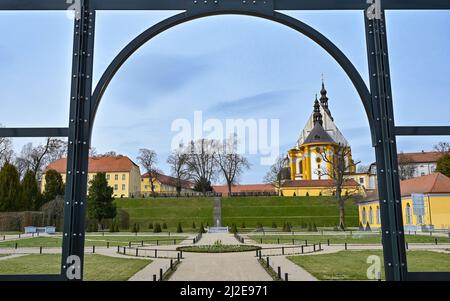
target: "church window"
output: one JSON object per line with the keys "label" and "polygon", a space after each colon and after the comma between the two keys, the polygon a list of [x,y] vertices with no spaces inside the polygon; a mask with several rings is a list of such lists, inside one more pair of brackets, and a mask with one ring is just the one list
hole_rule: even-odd
{"label": "church window", "polygon": [[367,222],[366,211],[365,207],[364,209],[363,207],[362,214],[362,224],[365,226]]}
{"label": "church window", "polygon": [[371,206],[369,209],[369,224],[373,224],[373,210]]}

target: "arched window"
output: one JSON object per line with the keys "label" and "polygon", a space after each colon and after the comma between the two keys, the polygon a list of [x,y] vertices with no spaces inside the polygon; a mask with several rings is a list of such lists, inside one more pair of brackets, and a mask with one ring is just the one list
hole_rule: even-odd
{"label": "arched window", "polygon": [[373,224],[373,210],[371,206],[369,209],[369,224]]}
{"label": "arched window", "polygon": [[412,224],[412,218],[411,207],[409,203],[406,206],[406,212],[405,212],[406,214],[405,223],[409,225]]}
{"label": "arched window", "polygon": [[376,224],[381,224],[380,210],[379,206],[377,206],[376,213]]}
{"label": "arched window", "polygon": [[362,211],[362,222],[363,226],[365,226],[367,222],[367,220],[366,211],[365,206]]}

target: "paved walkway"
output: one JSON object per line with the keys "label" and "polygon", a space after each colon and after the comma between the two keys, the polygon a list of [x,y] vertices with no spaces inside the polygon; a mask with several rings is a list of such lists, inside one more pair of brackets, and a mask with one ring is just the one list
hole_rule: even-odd
{"label": "paved walkway", "polygon": [[[177,270],[170,279],[170,281],[271,281],[272,279],[260,264],[255,256],[254,252],[232,253],[211,254],[201,253],[192,253],[184,252],[183,255],[184,258]],[[235,245],[239,244],[232,234],[224,234],[220,233],[208,234],[203,235],[202,239],[197,243],[200,245],[211,245],[220,240],[222,244],[231,245]]]}
{"label": "paved walkway", "polygon": [[295,264],[284,256],[273,256],[269,258],[269,263],[276,272],[278,268],[278,265],[281,269],[282,278],[285,279],[285,273],[288,273],[288,281],[317,281],[317,279],[301,267]]}

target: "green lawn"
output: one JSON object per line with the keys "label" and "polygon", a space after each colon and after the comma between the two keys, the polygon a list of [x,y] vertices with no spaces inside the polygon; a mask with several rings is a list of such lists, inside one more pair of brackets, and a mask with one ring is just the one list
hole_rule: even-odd
{"label": "green lawn", "polygon": [[[239,227],[244,222],[246,227],[254,227],[259,223],[267,227],[271,227],[274,221],[278,227],[282,227],[285,222],[290,222],[294,227],[306,223],[316,224],[317,227],[331,227],[337,225],[339,220],[339,213],[337,203],[334,198],[330,197],[234,197],[232,198],[222,198],[222,207],[223,223],[230,225],[234,223]],[[350,200],[346,203],[346,226],[351,227],[359,226],[357,205]]]}
{"label": "green lawn", "polygon": [[[329,254],[301,256],[289,256],[288,259],[306,270],[319,280],[367,280],[367,270],[373,263],[367,264],[368,257],[373,255],[378,256],[381,260],[381,271],[382,279],[384,279],[383,256],[382,251],[378,250],[369,250],[365,251],[341,251],[337,253]],[[428,251],[409,251],[407,256],[408,264],[408,270],[411,272],[435,272],[450,271],[450,254],[440,253]]]}
{"label": "green lawn", "polygon": [[202,198],[198,197],[186,198],[150,198],[136,199],[130,198],[116,199],[116,203],[117,207],[126,210],[130,215],[130,224],[139,223],[141,231],[153,231],[148,228],[149,223],[166,223],[170,230],[175,230],[179,222],[181,223],[184,230],[186,231],[192,227],[194,221],[197,227],[201,224],[212,224],[213,208],[213,202],[212,198]]}
{"label": "green lawn", "polygon": [[[116,258],[94,254],[85,254],[85,261],[84,279],[94,281],[126,281],[133,275],[153,261],[146,259],[130,259]],[[41,255],[31,255],[0,261],[0,274],[6,275],[29,274],[59,274],[60,270],[60,255],[50,254],[45,254]]]}
{"label": "green lawn", "polygon": [[[89,247],[94,245],[100,247],[108,246],[107,245],[108,240],[111,246],[125,246],[132,242],[132,244],[140,244],[144,239],[144,244],[149,245],[156,245],[158,239],[158,245],[174,245],[174,239],[176,239],[176,244],[180,244],[181,240],[186,238],[186,236],[121,236],[117,235],[109,236],[97,236],[87,235],[85,242],[85,246]],[[0,241],[0,248],[14,248],[17,242],[19,248],[30,247],[62,247],[62,241],[61,237],[55,236],[56,237],[43,236],[41,237],[28,238],[11,241]]]}
{"label": "green lawn", "polygon": [[[261,244],[261,238],[263,243],[268,244],[277,244],[279,239],[280,243],[285,243],[292,244],[292,240],[294,239],[295,244],[304,243],[306,239],[309,244],[317,244],[319,243],[326,244],[328,239],[330,240],[330,244],[343,244],[347,242],[349,244],[381,244],[381,235],[375,234],[355,234],[351,235],[346,235],[277,235],[248,235],[256,242]],[[450,243],[450,238],[446,237],[433,237],[422,235],[405,235],[406,242],[411,243],[435,243],[435,239],[437,239],[439,243]]]}

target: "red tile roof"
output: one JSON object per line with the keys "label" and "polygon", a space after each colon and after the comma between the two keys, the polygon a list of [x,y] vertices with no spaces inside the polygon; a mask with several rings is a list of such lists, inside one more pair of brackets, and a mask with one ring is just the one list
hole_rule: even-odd
{"label": "red tile roof", "polygon": [[401,181],[401,196],[408,196],[414,193],[450,193],[450,179],[444,175],[440,173],[434,173],[429,175]]}
{"label": "red tile roof", "polygon": [[[406,180],[400,181],[401,197],[409,196],[414,193],[422,193],[426,194],[437,193],[450,193],[450,179],[444,175],[440,173],[435,173],[428,175]],[[379,200],[378,190],[366,194],[368,196],[361,202],[370,202]]]}
{"label": "red tile roof", "polygon": [[[234,193],[249,192],[274,192],[275,190],[274,186],[270,184],[249,184],[245,185],[233,185],[232,188],[232,192]],[[228,186],[226,185],[216,185],[218,186],[213,186],[213,188],[214,192],[218,193],[222,193],[224,195],[228,194]]]}
{"label": "red tile roof", "polygon": [[[335,185],[334,181],[332,180],[288,180],[288,181],[283,182],[282,187],[292,187],[299,188],[303,187],[307,188],[314,187],[334,187]],[[347,179],[344,184],[345,187],[352,187],[359,186],[359,184],[353,179]]]}
{"label": "red tile roof", "polygon": [[[158,174],[157,178],[160,183],[166,185],[172,186],[176,186],[176,183],[177,179],[173,177],[161,174]],[[182,188],[188,189],[192,189],[194,187],[194,183],[190,182],[191,181],[182,180],[181,183]],[[147,173],[146,173],[142,175],[141,178],[149,178],[149,174]]]}
{"label": "red tile roof", "polygon": [[435,162],[444,155],[443,153],[439,152],[416,152],[414,153],[402,153],[398,154],[398,157],[399,161],[403,158],[404,158],[415,163],[431,163]]}
{"label": "red tile roof", "polygon": [[[126,156],[119,155],[114,157],[101,157],[103,156],[93,157],[89,158],[89,173],[108,172],[129,172],[132,168],[137,166],[133,161]],[[67,158],[63,158],[53,162],[47,166],[46,170],[55,170],[60,173],[65,173],[67,168]]]}

